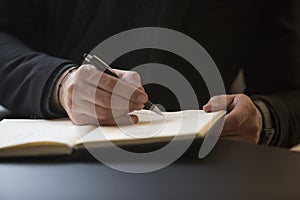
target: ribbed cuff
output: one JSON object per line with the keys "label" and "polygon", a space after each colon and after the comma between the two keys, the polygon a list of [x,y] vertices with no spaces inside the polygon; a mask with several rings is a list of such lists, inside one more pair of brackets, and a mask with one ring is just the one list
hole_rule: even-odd
{"label": "ribbed cuff", "polygon": [[259,144],[262,144],[276,146],[278,142],[279,134],[279,123],[275,116],[275,114],[271,106],[269,106],[267,102],[266,102],[258,96],[253,96],[250,98],[254,101],[253,102],[259,110],[262,115],[263,123],[263,130],[260,137]]}
{"label": "ribbed cuff", "polygon": [[67,113],[60,113],[51,109],[50,104],[51,96],[55,87],[57,81],[63,72],[70,68],[74,67],[78,67],[79,66],[73,63],[65,63],[60,66],[54,72],[50,77],[45,87],[42,99],[42,109],[41,109],[45,118],[59,118],[68,116],[65,114]]}

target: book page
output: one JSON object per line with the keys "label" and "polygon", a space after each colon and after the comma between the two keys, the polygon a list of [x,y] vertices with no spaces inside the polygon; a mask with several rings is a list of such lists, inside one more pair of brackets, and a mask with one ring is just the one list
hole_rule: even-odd
{"label": "book page", "polygon": [[[59,143],[71,146],[78,140],[78,128],[76,128],[69,119],[49,120],[9,120],[6,119],[0,122],[0,149],[16,146],[33,144],[32,145],[42,144],[46,145],[50,143]],[[96,127],[90,126],[80,127],[81,134],[86,134]]]}
{"label": "book page", "polygon": [[192,110],[177,112],[164,112],[164,117],[159,116],[151,111],[145,110],[137,111],[133,113],[137,115],[139,119],[139,123],[137,124],[125,126],[101,126],[91,132],[87,135],[83,135],[77,143],[78,145],[82,143],[86,144],[91,143],[106,143],[107,141],[118,142],[127,141],[127,144],[130,143],[134,144],[136,141],[143,140],[153,141],[154,140],[159,140],[160,138],[164,138],[181,137],[194,135],[198,134],[198,137],[203,137],[208,130],[210,126],[222,116],[225,115],[225,111],[216,112],[212,113],[206,113],[201,110]]}

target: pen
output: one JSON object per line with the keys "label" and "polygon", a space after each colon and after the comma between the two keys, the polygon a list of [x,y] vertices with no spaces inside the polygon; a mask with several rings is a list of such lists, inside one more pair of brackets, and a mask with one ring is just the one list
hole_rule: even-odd
{"label": "pen", "polygon": [[[97,56],[96,55],[84,54],[84,57],[85,61],[93,65],[105,73],[110,75],[116,78],[119,78],[117,74],[114,71],[113,73],[113,69],[107,64]],[[159,108],[154,104],[150,101],[148,101],[144,104],[144,108],[152,111],[158,114],[159,115],[163,116],[163,115]]]}

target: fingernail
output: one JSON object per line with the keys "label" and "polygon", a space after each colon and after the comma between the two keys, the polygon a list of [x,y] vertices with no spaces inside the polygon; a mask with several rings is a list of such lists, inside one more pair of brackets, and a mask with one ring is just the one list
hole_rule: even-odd
{"label": "fingernail", "polygon": [[131,115],[131,120],[132,118],[133,123],[137,124],[138,122],[139,121],[137,116],[133,115]]}

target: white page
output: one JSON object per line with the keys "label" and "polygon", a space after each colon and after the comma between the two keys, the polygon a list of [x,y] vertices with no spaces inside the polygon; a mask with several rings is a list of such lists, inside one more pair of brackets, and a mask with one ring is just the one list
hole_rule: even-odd
{"label": "white page", "polygon": [[77,144],[84,143],[104,142],[109,141],[124,141],[144,139],[148,140],[161,138],[165,138],[177,136],[183,136],[187,135],[189,136],[193,134],[201,133],[200,137],[203,137],[209,126],[215,121],[225,114],[225,111],[216,112],[212,113],[206,113],[201,110],[191,110],[179,112],[164,112],[164,118],[150,111],[143,110],[134,112],[139,118],[139,123],[136,125],[132,125],[116,127],[102,126],[97,128],[87,135],[82,136]]}
{"label": "white page", "polygon": [[[62,143],[71,146],[78,140],[78,128],[73,125],[71,121],[67,119],[53,120],[26,120],[6,119],[0,122],[0,148],[10,147],[18,145],[34,143]],[[96,127],[90,126],[80,127],[81,134],[88,133]]]}

